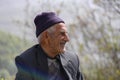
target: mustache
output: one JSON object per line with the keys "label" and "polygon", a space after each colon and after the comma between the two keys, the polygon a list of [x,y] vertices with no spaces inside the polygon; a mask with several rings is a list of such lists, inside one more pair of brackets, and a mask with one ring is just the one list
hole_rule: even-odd
{"label": "mustache", "polygon": [[61,41],[63,42],[59,42],[62,44],[66,44],[67,41]]}

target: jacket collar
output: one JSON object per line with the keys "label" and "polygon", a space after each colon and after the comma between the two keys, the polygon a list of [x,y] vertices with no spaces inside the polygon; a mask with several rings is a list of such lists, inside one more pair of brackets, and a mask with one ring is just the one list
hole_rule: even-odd
{"label": "jacket collar", "polygon": [[66,53],[60,54],[61,65],[62,63],[63,68],[67,74],[69,78],[69,80],[73,80],[70,73],[68,69],[70,68],[68,67],[72,64],[68,64],[70,63],[70,58],[65,54],[70,54],[68,53],[64,52]]}

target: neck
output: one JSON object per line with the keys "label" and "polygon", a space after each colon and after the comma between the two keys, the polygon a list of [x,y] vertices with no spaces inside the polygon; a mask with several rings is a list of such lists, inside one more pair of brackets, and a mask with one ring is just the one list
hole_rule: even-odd
{"label": "neck", "polygon": [[56,54],[54,52],[53,53],[49,47],[41,44],[41,46],[44,51],[49,58],[54,58],[58,55]]}

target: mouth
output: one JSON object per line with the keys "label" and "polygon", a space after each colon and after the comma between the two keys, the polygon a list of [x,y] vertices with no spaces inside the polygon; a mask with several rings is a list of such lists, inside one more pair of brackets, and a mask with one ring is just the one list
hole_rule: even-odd
{"label": "mouth", "polygon": [[60,45],[63,49],[64,48],[66,43],[67,42],[61,42]]}

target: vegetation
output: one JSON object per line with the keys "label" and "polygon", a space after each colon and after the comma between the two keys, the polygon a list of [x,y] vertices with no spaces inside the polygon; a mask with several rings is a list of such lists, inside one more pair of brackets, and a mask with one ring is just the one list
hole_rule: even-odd
{"label": "vegetation", "polygon": [[0,49],[0,80],[14,80],[14,76],[15,76],[17,70],[16,69],[16,65],[15,67],[14,60],[15,56],[19,55],[22,51],[28,48],[28,45],[30,48],[30,43],[26,41],[26,44],[24,44],[25,41],[17,37],[10,34],[5,33],[1,31],[0,32],[0,46],[1,44]]}

